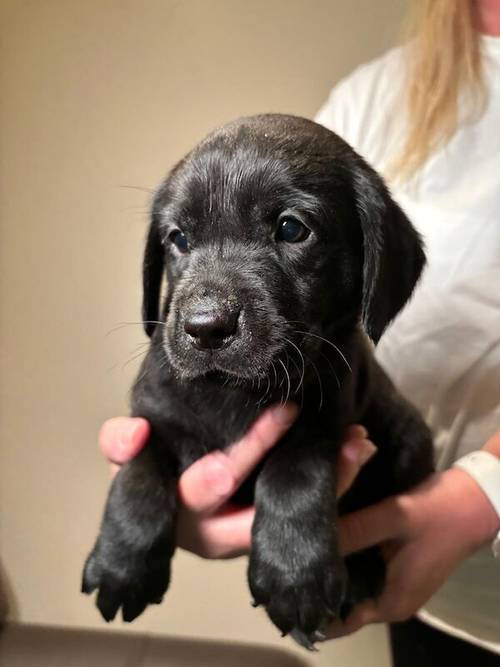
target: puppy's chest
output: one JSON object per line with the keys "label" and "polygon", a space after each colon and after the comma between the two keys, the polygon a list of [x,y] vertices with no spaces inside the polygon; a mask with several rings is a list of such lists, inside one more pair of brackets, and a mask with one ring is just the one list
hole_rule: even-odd
{"label": "puppy's chest", "polygon": [[[190,395],[189,399],[190,427],[195,442],[202,444],[204,453],[217,449],[225,449],[233,444],[246,434],[259,415],[270,405],[279,403],[279,399],[272,397],[262,405],[254,396],[240,391],[229,390],[221,394],[217,392],[206,392],[202,397]],[[320,407],[315,399],[298,401],[300,412],[295,424],[304,433],[315,434],[317,438],[333,436],[338,432],[339,425],[345,415],[338,391],[323,397],[323,403]]]}
{"label": "puppy's chest", "polygon": [[[204,376],[187,382],[179,382],[169,368],[157,364],[152,353],[133,392],[133,414],[147,418],[151,422],[158,436],[154,444],[167,456],[173,455],[181,471],[207,453],[216,449],[224,449],[240,439],[248,430],[257,417],[271,404],[279,402],[281,397],[279,390],[275,396],[272,391],[264,398],[243,386],[236,386]],[[295,426],[300,424],[305,435],[304,445],[308,445],[312,432],[319,436],[334,436],[342,422],[350,417],[346,402],[346,395],[351,394],[349,381],[340,386],[325,377],[322,383],[304,383],[301,394],[289,397],[303,408]]]}
{"label": "puppy's chest", "polygon": [[219,449],[224,449],[239,439],[248,429],[259,414],[264,410],[265,406],[259,405],[252,396],[248,396],[243,392],[228,388],[222,389],[208,389],[201,386],[198,391],[188,397],[189,409],[192,415],[197,417],[193,424],[195,430],[208,450]]}
{"label": "puppy's chest", "polygon": [[[192,424],[209,449],[223,449],[232,444],[245,434],[259,415],[269,406],[283,403],[283,397],[279,390],[269,394],[264,401],[261,396],[237,387],[208,387],[202,382],[194,383],[193,390],[184,399],[193,418]],[[348,386],[340,390],[325,383],[323,393],[318,394],[316,387],[306,387],[304,394],[291,396],[290,400],[298,404],[300,408],[300,415],[297,421],[305,426],[309,425],[314,430],[328,435],[337,425],[347,411],[347,404],[351,403],[344,394],[351,394]]]}
{"label": "puppy's chest", "polygon": [[[205,454],[216,449],[225,449],[244,435],[258,415],[265,408],[259,406],[241,391],[233,391],[230,387],[222,388],[211,386],[203,379],[192,382],[189,388],[170,385],[162,401],[164,408],[161,415],[157,413],[156,418],[160,423],[158,431],[162,434],[160,448],[165,448],[172,452],[177,460],[181,471]],[[175,431],[176,437],[169,437]]]}

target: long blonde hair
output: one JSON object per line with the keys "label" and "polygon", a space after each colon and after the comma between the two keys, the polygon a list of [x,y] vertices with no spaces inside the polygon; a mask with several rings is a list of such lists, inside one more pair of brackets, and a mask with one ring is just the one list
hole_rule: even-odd
{"label": "long blonde hair", "polygon": [[388,166],[387,175],[389,179],[406,180],[416,173],[434,151],[446,144],[454,135],[459,123],[482,111],[486,96],[482,75],[479,33],[476,26],[474,0],[414,0],[411,18],[406,30],[407,69],[405,91],[407,131],[401,152]]}

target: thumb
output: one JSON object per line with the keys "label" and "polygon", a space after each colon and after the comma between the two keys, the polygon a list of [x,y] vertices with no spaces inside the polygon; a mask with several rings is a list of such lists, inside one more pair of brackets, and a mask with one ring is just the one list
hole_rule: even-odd
{"label": "thumb", "polygon": [[99,444],[102,451],[108,460],[113,463],[121,465],[135,457],[144,446],[148,438],[150,429],[148,421],[142,418],[121,417],[117,417],[108,420],[102,425],[99,435]]}
{"label": "thumb", "polygon": [[371,623],[376,623],[381,621],[380,615],[377,604],[377,600],[366,600],[356,606],[344,622],[338,618],[331,624],[326,633],[326,639],[333,639],[346,636],[356,632],[364,626]]}

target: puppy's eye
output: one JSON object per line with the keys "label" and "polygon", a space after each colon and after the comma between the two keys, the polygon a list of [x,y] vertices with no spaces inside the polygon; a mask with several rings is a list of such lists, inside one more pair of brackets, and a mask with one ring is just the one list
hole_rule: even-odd
{"label": "puppy's eye", "polygon": [[170,241],[174,244],[181,253],[186,253],[188,249],[188,244],[186,236],[179,230],[175,230],[170,233],[168,237]]}
{"label": "puppy's eye", "polygon": [[276,236],[276,240],[288,243],[298,243],[304,241],[310,234],[310,230],[304,224],[294,217],[287,216],[279,219],[279,225]]}

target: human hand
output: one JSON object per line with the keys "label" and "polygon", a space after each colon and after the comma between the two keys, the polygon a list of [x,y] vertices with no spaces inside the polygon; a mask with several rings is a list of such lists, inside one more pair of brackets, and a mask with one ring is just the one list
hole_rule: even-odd
{"label": "human hand", "polygon": [[[249,550],[251,539],[251,528],[254,516],[254,507],[243,508],[232,505],[228,502],[241,483],[261,459],[278,441],[291,425],[297,416],[297,406],[290,403],[285,406],[276,406],[265,411],[256,421],[242,439],[225,451],[217,450],[208,454],[191,465],[179,479],[179,495],[180,501],[177,540],[180,547],[207,558],[222,558],[236,556]],[[105,421],[100,433],[99,440],[102,451],[111,463],[113,475],[121,465],[135,456],[146,443],[149,433],[149,424],[145,419],[120,417]],[[360,469],[376,450],[373,444],[368,441],[366,430],[361,426],[354,425],[349,429],[338,459],[338,495],[342,495],[351,485]]]}
{"label": "human hand", "polygon": [[[363,602],[354,609],[344,623],[335,620],[327,633],[327,639],[351,634],[368,623],[404,621],[414,615],[430,598],[446,580],[458,564],[482,545],[493,539],[500,527],[499,517],[483,492],[471,476],[461,469],[454,468],[441,473],[437,473],[410,492],[389,498],[378,504],[341,518],[339,527],[342,552],[348,554],[378,544],[382,546],[387,568],[385,588],[379,598]],[[500,446],[500,435],[488,442],[484,449],[495,450],[495,443]]]}

